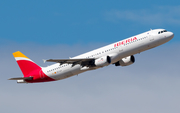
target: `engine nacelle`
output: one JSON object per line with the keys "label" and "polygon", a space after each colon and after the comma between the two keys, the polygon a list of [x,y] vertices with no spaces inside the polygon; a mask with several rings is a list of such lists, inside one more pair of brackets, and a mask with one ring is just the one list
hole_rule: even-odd
{"label": "engine nacelle", "polygon": [[94,61],[95,66],[100,67],[106,66],[110,64],[111,62],[111,58],[108,56],[104,56],[100,58],[99,58]]}
{"label": "engine nacelle", "polygon": [[135,57],[133,55],[131,56],[126,57],[115,63],[115,66],[127,66],[133,64],[135,61]]}

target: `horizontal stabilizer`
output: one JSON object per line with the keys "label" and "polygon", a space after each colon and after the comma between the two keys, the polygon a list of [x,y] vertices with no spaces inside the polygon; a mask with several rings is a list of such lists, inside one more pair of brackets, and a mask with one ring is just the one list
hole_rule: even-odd
{"label": "horizontal stabilizer", "polygon": [[17,78],[11,78],[7,80],[32,80],[34,78],[32,77],[19,77]]}

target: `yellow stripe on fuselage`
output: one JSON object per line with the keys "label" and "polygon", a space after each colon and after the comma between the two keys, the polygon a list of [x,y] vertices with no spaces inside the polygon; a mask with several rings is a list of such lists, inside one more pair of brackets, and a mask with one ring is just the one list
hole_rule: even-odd
{"label": "yellow stripe on fuselage", "polygon": [[16,57],[21,57],[29,59],[28,57],[27,57],[19,51],[15,52],[14,51],[13,55],[16,59]]}

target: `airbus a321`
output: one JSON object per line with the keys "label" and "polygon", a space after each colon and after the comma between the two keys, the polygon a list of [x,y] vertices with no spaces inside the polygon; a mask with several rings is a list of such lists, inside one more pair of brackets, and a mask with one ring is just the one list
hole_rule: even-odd
{"label": "airbus a321", "polygon": [[127,66],[133,64],[135,61],[135,57],[132,55],[134,55],[158,46],[163,44],[169,41],[174,37],[173,33],[164,29],[155,29],[140,34],[111,44],[94,50],[77,56],[69,59],[54,59],[44,60],[47,62],[56,62],[55,64],[45,67],[41,67],[27,57],[19,51],[13,53],[13,55],[19,66],[24,76],[25,77],[11,78],[8,80],[17,80],[17,83],[31,83],[46,82],[55,81],[67,78],[81,73],[86,71],[93,70],[107,66],[111,64],[113,64],[116,66]]}

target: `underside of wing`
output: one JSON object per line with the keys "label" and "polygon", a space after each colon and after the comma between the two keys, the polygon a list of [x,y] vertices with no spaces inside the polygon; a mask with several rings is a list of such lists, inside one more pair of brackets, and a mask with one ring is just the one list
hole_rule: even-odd
{"label": "underside of wing", "polygon": [[69,64],[73,64],[74,65],[79,64],[84,65],[84,66],[89,64],[96,59],[92,58],[90,59],[54,59],[44,60],[47,62],[54,62],[62,64],[61,65],[65,63]]}

